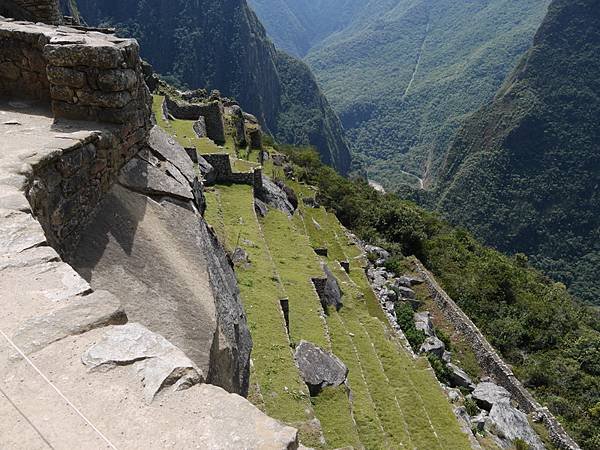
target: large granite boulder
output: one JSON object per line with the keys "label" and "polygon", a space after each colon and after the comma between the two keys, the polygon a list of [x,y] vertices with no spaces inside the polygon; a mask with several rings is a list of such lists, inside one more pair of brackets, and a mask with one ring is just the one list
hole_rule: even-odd
{"label": "large granite boulder", "polygon": [[[459,367],[449,362],[448,361],[447,366],[450,370],[450,382],[452,386],[464,388],[471,391],[475,388],[475,386],[471,378]],[[441,358],[444,359],[444,354]]]}
{"label": "large granite boulder", "polygon": [[204,158],[198,155],[197,157],[198,163],[198,168],[202,176],[203,180],[203,184],[208,186],[213,185],[216,181],[216,172],[213,166]]}
{"label": "large granite boulder", "polygon": [[434,336],[426,338],[420,348],[420,353],[426,353],[435,355],[441,359],[445,350],[445,344],[441,340]]}
{"label": "large granite boulder", "polygon": [[476,386],[472,394],[473,398],[478,404],[482,408],[488,411],[490,411],[493,406],[498,403],[506,403],[510,404],[511,395],[505,388],[490,382],[482,382]]}
{"label": "large granite boulder", "polygon": [[159,391],[169,386],[173,386],[175,390],[186,389],[205,380],[205,374],[180,350],[160,335],[153,333],[143,326],[137,323],[129,323],[124,325],[110,328],[100,341],[96,343],[85,352],[82,357],[82,362],[91,369],[105,368],[104,370],[112,368],[118,365],[131,364],[143,383],[145,399],[148,404],[152,402]]}
{"label": "large granite boulder", "polygon": [[322,263],[322,268],[324,272],[324,277],[320,278],[313,278],[312,280],[322,305],[324,311],[327,312],[329,307],[331,306],[338,310],[343,306],[342,300],[343,292],[342,292],[337,279],[333,273],[325,263]]}
{"label": "large granite boulder", "polygon": [[494,404],[485,425],[485,429],[497,437],[497,441],[501,447],[506,449],[513,448],[515,440],[519,439],[527,443],[532,450],[543,450],[545,447],[539,437],[532,428],[527,418],[526,414],[513,407],[508,402],[501,402]]}
{"label": "large granite boulder", "polygon": [[341,360],[331,353],[327,352],[311,343],[306,341],[301,341],[295,351],[294,357],[303,379],[309,388],[312,396],[316,395],[325,387],[335,387],[345,383],[348,373],[348,368]]}
{"label": "large granite boulder", "polygon": [[255,190],[255,196],[264,203],[272,207],[280,210],[291,216],[294,213],[295,209],[288,199],[286,192],[282,189],[269,178],[263,175],[262,180],[262,187]]}
{"label": "large granite boulder", "polygon": [[[72,264],[91,284],[94,289],[106,289],[119,297],[128,318],[163,336],[184,352],[209,382],[220,386],[231,392],[246,394],[248,388],[250,353],[252,344],[234,273],[227,255],[201,215],[202,205],[196,205],[172,186],[185,187],[186,193],[194,190],[189,181],[193,174],[190,169],[192,162],[184,150],[169,142],[160,141],[164,137],[155,135],[151,149],[132,160],[135,165],[144,165],[145,172],[138,173],[132,182],[131,167],[126,167],[120,178],[121,184],[113,186],[100,204],[94,219],[81,233],[81,239],[72,259]],[[157,172],[172,185],[157,189],[152,177],[143,177],[150,171]]]}

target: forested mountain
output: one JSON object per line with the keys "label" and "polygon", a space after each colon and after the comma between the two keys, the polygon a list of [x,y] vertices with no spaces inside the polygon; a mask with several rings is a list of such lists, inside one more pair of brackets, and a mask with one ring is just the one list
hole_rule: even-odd
{"label": "forested mountain", "polygon": [[255,113],[264,126],[280,140],[296,144],[311,144],[317,147],[324,161],[344,173],[350,169],[350,158],[348,146],[338,119],[321,93],[314,78],[306,65],[282,54],[273,47],[257,17],[248,7],[245,0],[158,0],[154,1],[134,0],[77,0],[81,16],[91,25],[115,26],[123,34],[137,38],[141,44],[142,56],[152,63],[156,71],[172,81],[177,81],[193,88],[219,89],[223,95],[235,98],[247,110]]}
{"label": "forested mountain", "polygon": [[[549,0],[477,0],[473,1],[437,0],[372,0],[365,2],[342,0],[251,0],[252,4],[277,45],[302,53],[304,46],[313,45],[305,57],[346,129],[354,154],[365,159],[371,176],[391,188],[403,182],[419,185],[418,177],[424,178],[426,186],[434,180],[446,149],[465,117],[491,100],[520,57],[531,45],[532,38],[543,18]],[[297,36],[297,27],[302,31],[299,44],[289,39]],[[303,35],[310,35],[314,41],[306,40]]]}
{"label": "forested mountain", "polygon": [[547,17],[536,36],[534,44],[499,92],[492,104],[482,109],[465,124],[451,148],[441,177],[439,207],[454,220],[469,227],[488,242],[505,251],[531,254],[533,262],[553,277],[564,282],[581,298],[600,305],[600,281],[597,268],[600,263],[600,199],[598,192],[600,180],[600,8],[596,0],[556,0],[551,6]]}
{"label": "forested mountain", "polygon": [[256,12],[279,48],[295,56],[304,57],[311,48],[318,45],[326,38],[332,34],[345,28],[353,19],[356,13],[364,8],[365,2],[360,0],[249,0],[249,4]]}

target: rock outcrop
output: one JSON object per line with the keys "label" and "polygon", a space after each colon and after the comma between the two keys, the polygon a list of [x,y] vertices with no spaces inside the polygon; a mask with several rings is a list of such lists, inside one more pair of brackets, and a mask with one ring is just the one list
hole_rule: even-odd
{"label": "rock outcrop", "polygon": [[262,180],[262,188],[256,190],[255,195],[262,202],[267,205],[280,210],[291,216],[295,212],[295,207],[291,204],[285,191],[269,178],[263,175]]}
{"label": "rock outcrop", "polygon": [[322,268],[325,276],[321,278],[312,278],[312,280],[322,305],[324,311],[327,312],[329,307],[334,307],[337,311],[343,307],[342,298],[343,293],[340,287],[337,279],[333,273],[325,263],[322,263]]}
{"label": "rock outcrop", "polygon": [[348,369],[344,363],[334,355],[306,341],[301,341],[296,348],[294,357],[303,379],[309,388],[311,395],[316,396],[324,387],[336,387],[345,383],[348,373]]}
{"label": "rock outcrop", "polygon": [[251,341],[232,268],[223,250],[199,213],[192,190],[195,177],[193,164],[187,153],[156,126],[150,133],[147,150],[131,160],[122,171],[118,182],[103,199],[94,220],[82,233],[82,238],[71,262],[96,289],[106,289],[120,297],[129,318],[164,336],[185,352],[202,372],[208,382],[219,385],[230,391],[246,394],[248,386]]}

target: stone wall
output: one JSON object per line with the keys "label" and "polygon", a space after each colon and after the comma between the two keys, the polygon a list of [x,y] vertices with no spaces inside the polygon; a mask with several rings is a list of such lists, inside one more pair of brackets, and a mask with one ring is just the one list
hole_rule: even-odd
{"label": "stone wall", "polygon": [[200,103],[191,103],[170,97],[166,94],[164,104],[170,115],[177,119],[186,120],[192,120],[197,121],[200,117],[204,118],[206,132],[206,136],[218,144],[223,144],[225,140],[224,107],[220,100],[216,100]]}
{"label": "stone wall", "polygon": [[28,195],[34,214],[42,224],[49,243],[65,255],[76,243],[78,236],[77,231],[84,225],[102,196],[114,182],[119,171],[145,144],[151,124],[151,107],[150,96],[143,80],[138,44],[135,40],[123,39],[101,33],[0,19],[0,97],[33,99],[49,103],[54,117],[98,122],[98,131],[87,133],[82,140],[52,153],[32,168],[32,182]]}
{"label": "stone wall", "polygon": [[62,23],[62,15],[59,6],[58,0],[0,0],[0,15],[14,18],[18,20],[25,20],[35,22],[40,22],[56,25]]}
{"label": "stone wall", "polygon": [[510,392],[514,400],[518,402],[520,408],[527,413],[534,413],[542,419],[554,444],[559,448],[567,450],[575,450],[580,448],[567,433],[561,425],[547,408],[542,407],[516,377],[510,368],[502,359],[476,326],[452,299],[446,293],[435,280],[432,274],[419,261],[415,259],[414,264],[416,270],[423,278],[433,299],[444,315],[461,334],[471,347],[476,355],[479,364],[487,376],[491,377],[496,383],[502,386]]}
{"label": "stone wall", "polygon": [[139,54],[139,46],[135,40],[118,38],[112,35],[91,31],[87,32],[70,28],[28,24],[0,18],[0,96],[50,100],[55,117],[125,124],[132,130],[146,127],[146,122],[150,116],[150,96],[144,82]]}
{"label": "stone wall", "polygon": [[251,172],[235,172],[232,170],[231,161],[229,155],[224,153],[217,153],[215,154],[203,154],[202,156],[214,169],[217,183],[247,184],[253,186],[255,191],[262,188],[263,184],[262,179],[262,168],[256,168]]}
{"label": "stone wall", "polygon": [[63,256],[68,255],[77,244],[82,229],[93,215],[95,208],[114,183],[120,170],[145,144],[145,139],[141,139],[136,142],[130,142],[132,138],[123,134],[123,129],[116,128],[92,133],[82,140],[41,162],[33,168],[31,186],[27,194],[35,216],[42,226],[49,243]]}

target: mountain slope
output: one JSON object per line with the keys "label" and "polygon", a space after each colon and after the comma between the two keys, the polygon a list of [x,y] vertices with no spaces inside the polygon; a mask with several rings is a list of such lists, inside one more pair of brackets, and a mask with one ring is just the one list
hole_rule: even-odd
{"label": "mountain slope", "polygon": [[364,1],[358,0],[249,0],[250,5],[261,19],[278,48],[298,57],[304,57],[310,49],[335,32],[341,30],[350,23],[355,13],[364,6]]}
{"label": "mountain slope", "polygon": [[449,152],[440,187],[439,207],[456,221],[467,226],[488,242],[505,251],[530,254],[537,265],[572,288],[573,292],[591,302],[600,303],[600,285],[595,268],[600,260],[600,248],[597,237],[600,232],[600,200],[597,191],[600,181],[600,129],[597,124],[600,113],[600,10],[595,0],[556,0],[551,6],[547,17],[536,36],[534,44],[491,104],[480,111],[466,123]]}
{"label": "mountain slope", "polygon": [[[336,124],[337,118],[323,97],[308,68],[295,64],[288,58],[282,57],[267,38],[264,28],[244,0],[189,0],[159,1],[131,0],[119,1],[77,0],[81,15],[91,25],[111,25],[117,27],[121,33],[138,38],[143,56],[152,63],[157,72],[195,88],[219,89],[224,95],[235,98],[246,110],[253,111],[265,127],[277,137],[295,144],[311,144],[317,146],[323,160],[345,173],[350,167],[349,151],[341,126],[321,126],[325,123]],[[294,113],[296,104],[308,102],[314,105],[310,117],[303,117],[305,130],[297,131],[289,119]],[[290,89],[290,66],[302,72],[303,85],[299,91]]]}
{"label": "mountain slope", "polygon": [[482,0],[463,2],[448,0],[373,0],[349,7],[350,17],[338,18],[345,2],[341,0],[327,2],[332,8],[311,9],[307,7],[311,0],[253,0],[256,10],[276,43],[288,49],[287,37],[271,24],[277,20],[273,15],[283,10],[273,2],[285,5],[296,14],[299,23],[315,23],[329,34],[313,44],[305,59],[315,73],[327,97],[338,114],[351,142],[352,149],[356,157],[364,157],[372,177],[392,188],[403,182],[419,185],[419,178],[424,178],[426,186],[433,182],[447,147],[465,117],[491,100],[505,78],[531,43],[532,38],[544,15],[549,0]]}

